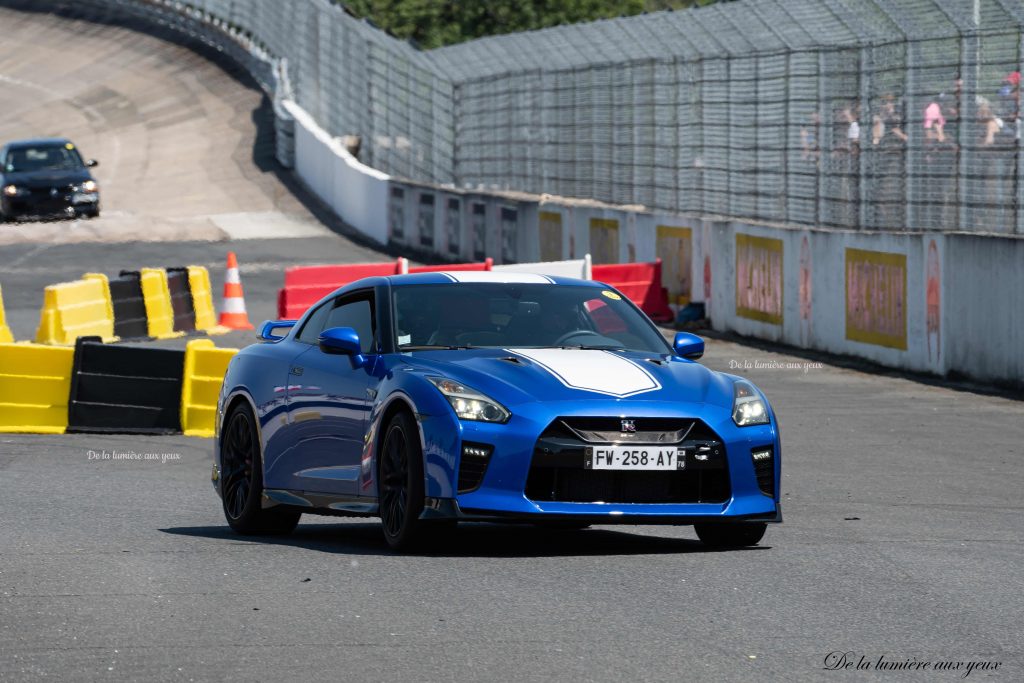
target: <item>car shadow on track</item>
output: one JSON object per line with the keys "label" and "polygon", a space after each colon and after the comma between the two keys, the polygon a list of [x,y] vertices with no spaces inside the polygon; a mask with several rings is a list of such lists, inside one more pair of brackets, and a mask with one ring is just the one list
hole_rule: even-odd
{"label": "car shadow on track", "polygon": [[[436,557],[492,557],[496,558],[666,554],[732,552],[752,550],[767,550],[770,546],[730,549],[709,548],[695,539],[654,536],[604,527],[581,530],[566,530],[510,524],[462,523],[457,529],[433,533],[421,548],[402,554]],[[226,541],[288,546],[321,552],[345,555],[390,555],[397,554],[386,545],[378,523],[302,524],[289,536],[241,536],[226,526],[176,527],[160,529],[164,533]]]}

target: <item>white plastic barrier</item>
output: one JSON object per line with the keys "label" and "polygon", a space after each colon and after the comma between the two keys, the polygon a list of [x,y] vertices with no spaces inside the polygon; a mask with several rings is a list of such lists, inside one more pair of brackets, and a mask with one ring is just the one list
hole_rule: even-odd
{"label": "white plastic barrier", "polygon": [[503,271],[546,275],[585,279],[592,279],[590,254],[586,254],[583,259],[530,263],[521,263],[492,266],[494,271]]}
{"label": "white plastic barrier", "polygon": [[381,244],[387,243],[387,205],[390,176],[361,163],[346,150],[340,140],[331,136],[317,124],[307,112],[292,101],[287,100],[282,104],[295,121],[295,170],[310,189],[349,225]]}

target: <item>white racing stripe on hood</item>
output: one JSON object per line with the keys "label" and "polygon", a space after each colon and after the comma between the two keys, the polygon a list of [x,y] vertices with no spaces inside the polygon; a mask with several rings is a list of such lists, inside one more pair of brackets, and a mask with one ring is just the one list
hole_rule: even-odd
{"label": "white racing stripe on hood", "polygon": [[608,351],[576,349],[520,349],[512,348],[507,350],[532,361],[552,374],[564,385],[569,388],[594,392],[621,398],[660,389],[661,385],[647,370],[633,361]]}

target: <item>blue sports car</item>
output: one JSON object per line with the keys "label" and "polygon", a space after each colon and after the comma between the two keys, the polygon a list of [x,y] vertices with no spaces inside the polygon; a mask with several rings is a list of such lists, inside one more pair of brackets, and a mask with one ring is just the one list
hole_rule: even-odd
{"label": "blue sports car", "polygon": [[264,322],[260,343],[241,350],[230,363],[219,396],[213,480],[230,527],[243,534],[289,533],[304,513],[381,517],[385,539],[393,548],[406,548],[438,528],[464,521],[530,522],[580,528],[593,524],[692,524],[705,545],[749,546],[760,542],[768,522],[780,522],[780,437],[773,410],[761,392],[745,379],[712,371],[695,362],[704,352],[701,338],[680,332],[672,345],[633,303],[604,283],[531,274],[488,272],[452,272],[367,278],[343,287],[310,308],[300,320]]}

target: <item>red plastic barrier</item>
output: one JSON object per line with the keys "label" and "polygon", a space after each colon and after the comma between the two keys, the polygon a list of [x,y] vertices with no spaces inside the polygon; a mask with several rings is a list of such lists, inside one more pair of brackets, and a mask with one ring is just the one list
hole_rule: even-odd
{"label": "red plastic barrier", "polygon": [[397,274],[402,271],[402,259],[398,259],[394,262],[366,264],[350,264],[307,266],[301,266],[286,269],[284,286],[278,293],[278,316],[282,319],[297,319],[313,304],[339,287],[365,277]]}
{"label": "red plastic barrier", "polygon": [[489,257],[484,262],[476,263],[447,264],[410,267],[407,272],[411,273],[437,272],[452,271],[492,271],[493,259]]}
{"label": "red plastic barrier", "polygon": [[674,319],[672,311],[668,305],[668,292],[662,285],[661,260],[648,263],[611,264],[593,265],[592,270],[593,279],[613,286],[635,303],[653,320],[659,322],[669,322]]}

